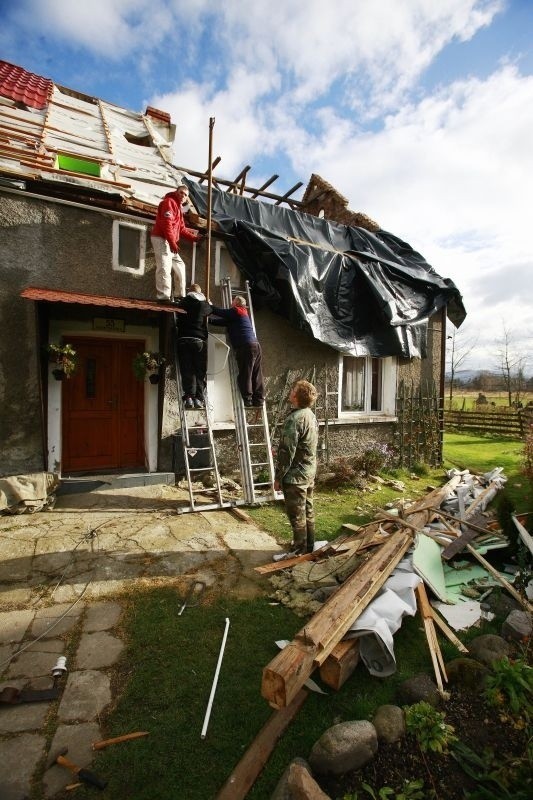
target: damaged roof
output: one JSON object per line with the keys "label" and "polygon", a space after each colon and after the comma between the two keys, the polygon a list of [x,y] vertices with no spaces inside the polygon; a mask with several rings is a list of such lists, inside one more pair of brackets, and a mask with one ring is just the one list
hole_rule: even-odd
{"label": "damaged roof", "polygon": [[120,198],[123,205],[141,210],[147,206],[151,209],[157,206],[163,195],[181,182],[181,174],[172,164],[172,147],[175,130],[167,113],[151,108],[143,114],[128,111],[110,103],[72,91],[5,61],[0,61],[0,173],[16,178],[83,189]]}

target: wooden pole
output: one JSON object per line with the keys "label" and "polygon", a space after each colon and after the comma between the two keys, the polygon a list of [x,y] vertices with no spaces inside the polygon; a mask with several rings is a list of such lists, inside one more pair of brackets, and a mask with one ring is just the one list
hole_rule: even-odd
{"label": "wooden pole", "polygon": [[209,301],[210,295],[210,278],[211,256],[211,227],[212,205],[212,183],[213,161],[212,155],[213,151],[213,130],[215,122],[215,118],[211,117],[209,121],[209,143],[208,166],[207,220],[206,258],[205,271],[206,275],[205,286],[205,296]]}

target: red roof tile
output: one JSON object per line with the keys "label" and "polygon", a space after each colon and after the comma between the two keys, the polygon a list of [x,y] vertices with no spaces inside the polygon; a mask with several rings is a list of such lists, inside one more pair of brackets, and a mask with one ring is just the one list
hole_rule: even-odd
{"label": "red roof tile", "polygon": [[160,304],[155,301],[129,298],[119,298],[106,296],[92,295],[51,289],[32,287],[28,287],[20,293],[21,297],[28,299],[52,302],[60,302],[116,308],[159,311],[173,313],[186,313],[170,305],[164,305]]}
{"label": "red roof tile", "polygon": [[25,104],[26,106],[41,110],[47,106],[53,87],[53,82],[49,79],[31,73],[20,67],[0,60],[0,95]]}

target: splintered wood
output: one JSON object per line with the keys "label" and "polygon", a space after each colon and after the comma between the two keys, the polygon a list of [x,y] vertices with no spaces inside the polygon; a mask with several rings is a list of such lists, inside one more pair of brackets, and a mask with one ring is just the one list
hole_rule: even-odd
{"label": "splintered wood", "polygon": [[375,523],[366,527],[365,538],[367,533],[378,534],[382,528],[388,535],[383,544],[373,550],[364,563],[348,578],[296,635],[292,642],[283,649],[263,670],[261,693],[273,708],[280,709],[291,703],[315,668],[321,666],[383,585],[413,542],[414,530],[423,527],[434,512],[432,508],[437,507],[452,493],[460,481],[460,476],[455,476],[442,487],[431,492],[420,501],[403,510],[409,525],[404,525],[401,519]]}

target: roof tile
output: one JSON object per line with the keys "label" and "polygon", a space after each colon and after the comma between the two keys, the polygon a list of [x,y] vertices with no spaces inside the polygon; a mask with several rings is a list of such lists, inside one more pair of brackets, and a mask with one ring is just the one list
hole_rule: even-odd
{"label": "roof tile", "polygon": [[53,87],[53,82],[49,79],[31,73],[20,67],[0,60],[0,95],[25,104],[26,106],[40,110],[47,106]]}

